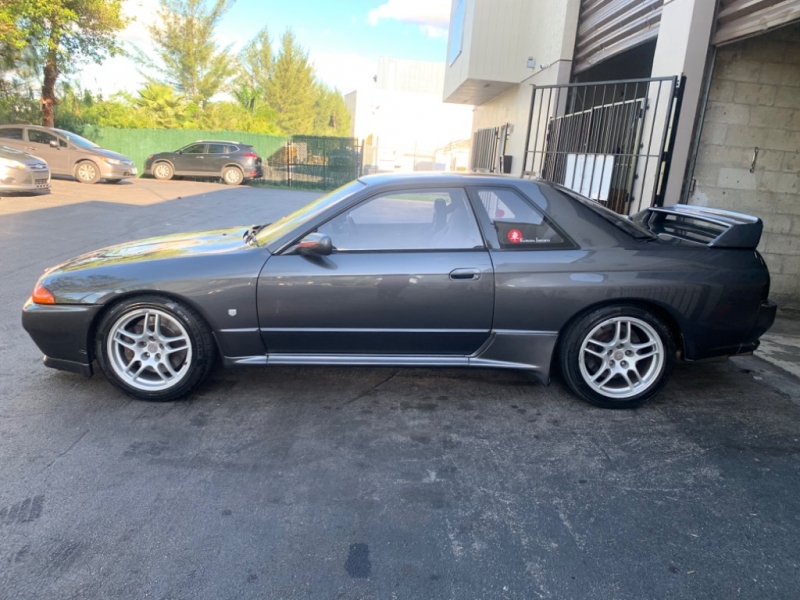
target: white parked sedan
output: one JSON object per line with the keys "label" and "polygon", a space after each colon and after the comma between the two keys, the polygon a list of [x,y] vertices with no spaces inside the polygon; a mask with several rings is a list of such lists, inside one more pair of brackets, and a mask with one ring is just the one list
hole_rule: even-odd
{"label": "white parked sedan", "polygon": [[38,194],[46,194],[50,192],[50,171],[46,162],[38,157],[4,146],[0,146],[0,191],[23,192]]}

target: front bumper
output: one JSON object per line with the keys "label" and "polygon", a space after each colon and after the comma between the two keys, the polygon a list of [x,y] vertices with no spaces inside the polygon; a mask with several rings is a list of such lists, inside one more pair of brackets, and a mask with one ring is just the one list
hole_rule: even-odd
{"label": "front bumper", "polygon": [[101,178],[108,179],[123,179],[134,178],[138,176],[138,171],[136,166],[132,164],[130,165],[114,165],[101,161],[100,167],[101,173]]}
{"label": "front bumper", "polygon": [[45,356],[44,363],[49,367],[80,373],[88,376],[92,375],[93,352],[90,337],[92,323],[103,307],[99,305],[43,305],[35,304],[29,299],[23,307],[22,316],[22,325]]}
{"label": "front bumper", "polygon": [[32,170],[8,169],[0,173],[0,191],[13,192],[24,192],[38,194],[46,194],[50,192],[50,174],[49,170]]}

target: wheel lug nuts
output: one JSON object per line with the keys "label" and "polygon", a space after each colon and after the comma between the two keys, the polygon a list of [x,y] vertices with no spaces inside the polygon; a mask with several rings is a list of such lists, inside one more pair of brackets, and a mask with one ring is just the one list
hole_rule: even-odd
{"label": "wheel lug nuts", "polygon": [[624,353],[628,356],[631,356],[632,354],[633,353],[629,350]]}
{"label": "wheel lug nuts", "polygon": [[625,361],[622,361],[621,364],[622,367],[627,367],[628,365],[629,364]]}

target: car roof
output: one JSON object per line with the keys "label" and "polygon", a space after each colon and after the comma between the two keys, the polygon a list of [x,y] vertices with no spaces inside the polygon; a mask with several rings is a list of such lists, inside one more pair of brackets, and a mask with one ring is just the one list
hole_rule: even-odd
{"label": "car roof", "polygon": [[244,145],[248,145],[241,142],[236,141],[224,140],[198,140],[194,142],[191,142],[191,144],[202,143],[212,143],[229,144]]}

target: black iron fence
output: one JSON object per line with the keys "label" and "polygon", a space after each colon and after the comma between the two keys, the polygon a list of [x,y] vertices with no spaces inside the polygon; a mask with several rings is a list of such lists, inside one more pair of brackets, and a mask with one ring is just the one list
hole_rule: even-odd
{"label": "black iron fence", "polygon": [[676,77],[540,86],[533,86],[524,159],[523,176],[538,177],[561,184],[601,203],[621,214],[629,213],[631,206],[662,205],[669,172],[674,136],[678,121],[684,80]]}
{"label": "black iron fence", "polygon": [[497,172],[509,173],[511,168],[511,157],[506,155],[506,148],[509,131],[509,126],[508,124],[498,127],[481,129],[475,132],[473,136],[470,158],[470,170],[475,171],[495,173]]}
{"label": "black iron fence", "polygon": [[271,183],[293,187],[329,190],[334,189],[362,175],[362,153],[357,139],[297,135],[292,137],[280,148],[264,160],[263,165],[264,174],[262,180]]}

